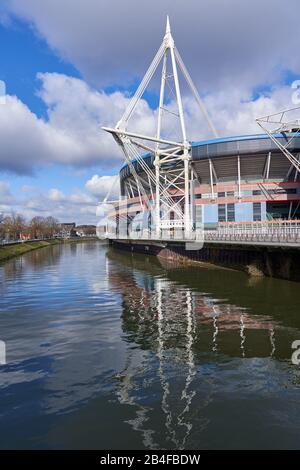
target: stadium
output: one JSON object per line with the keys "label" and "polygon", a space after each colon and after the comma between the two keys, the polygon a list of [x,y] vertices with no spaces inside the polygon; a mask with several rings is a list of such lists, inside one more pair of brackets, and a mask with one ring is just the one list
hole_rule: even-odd
{"label": "stadium", "polygon": [[[199,240],[214,230],[223,231],[253,230],[264,233],[275,228],[286,231],[298,237],[300,214],[300,121],[297,117],[298,107],[256,119],[258,127],[262,130],[262,134],[225,137],[219,136],[175,45],[168,20],[164,40],[135,94],[132,98],[122,118],[115,128],[102,128],[111,134],[123,152],[125,164],[120,171],[120,200],[112,203],[113,207],[106,222],[107,238],[134,238],[164,240]],[[145,135],[129,130],[130,120],[161,62],[162,67],[160,97],[157,118],[157,133],[153,136]],[[213,139],[199,141],[189,141],[178,72],[181,72],[204,117]],[[178,117],[179,131],[176,138],[164,133],[163,124],[167,113]],[[165,91],[173,86],[173,95],[176,99],[177,109],[170,109]]]}

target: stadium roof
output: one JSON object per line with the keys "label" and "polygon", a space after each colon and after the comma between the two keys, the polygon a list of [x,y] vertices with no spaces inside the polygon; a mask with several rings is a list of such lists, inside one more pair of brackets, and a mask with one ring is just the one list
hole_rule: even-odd
{"label": "stadium roof", "polygon": [[[267,139],[270,137],[266,134],[252,134],[248,135],[234,136],[227,137],[215,138],[206,140],[198,141],[191,141],[192,147],[196,147],[196,146],[213,144],[220,143],[249,140],[258,139]],[[285,134],[275,134],[274,136],[277,138],[285,138]],[[288,135],[291,136],[291,134]]]}

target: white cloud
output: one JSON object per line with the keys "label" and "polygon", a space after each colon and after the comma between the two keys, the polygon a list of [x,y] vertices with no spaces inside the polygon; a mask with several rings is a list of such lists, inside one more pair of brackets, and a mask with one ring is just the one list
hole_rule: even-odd
{"label": "white cloud", "polygon": [[63,202],[66,198],[65,194],[60,190],[55,188],[54,188],[50,190],[49,189],[48,196],[51,201],[58,202]]}
{"label": "white cloud", "polygon": [[62,190],[56,188],[52,188],[52,189],[48,191],[46,198],[53,203],[63,206],[64,204],[74,206],[81,205],[79,206],[92,205],[96,205],[95,199],[88,194],[82,191],[78,191],[67,196]]}
{"label": "white cloud", "polygon": [[119,178],[115,176],[104,176],[94,175],[91,179],[87,181],[86,185],[86,189],[92,194],[98,197],[103,199],[110,194],[110,199],[113,198],[118,197],[119,193]]}
{"label": "white cloud", "polygon": [[[52,163],[65,164],[83,168],[96,165],[103,171],[108,167],[118,171],[122,163],[121,153],[111,136],[100,130],[102,124],[113,125],[118,121],[129,99],[119,92],[111,94],[100,93],[88,87],[84,81],[58,74],[44,74],[39,76],[42,85],[39,94],[48,107],[48,121],[41,120],[24,104],[16,97],[8,96],[6,105],[0,107],[0,139],[1,143],[0,162],[0,169],[22,174],[31,173],[35,168]],[[254,121],[256,117],[284,108],[291,105],[292,90],[288,87],[279,87],[254,101],[249,98],[249,94],[235,88],[225,91],[220,91],[205,97],[206,106],[221,136],[252,132],[257,133],[259,129]],[[199,140],[210,136],[206,123],[191,96],[184,99],[186,114],[189,139]],[[146,102],[142,100],[131,125],[138,132],[154,134],[156,111],[152,110]],[[106,190],[106,182],[96,176],[86,187],[95,194],[103,195]],[[173,138],[171,116],[167,114],[165,136]],[[173,109],[172,103],[168,106]]]}
{"label": "white cloud", "polygon": [[11,192],[10,186],[9,183],[8,183],[4,181],[0,181],[0,206],[9,205],[9,206],[13,204],[15,200]]}
{"label": "white cloud", "polygon": [[2,170],[8,170],[23,174],[32,172],[33,166],[41,166],[51,162],[55,162],[75,164],[79,164],[85,161],[87,165],[92,159],[90,154],[88,145],[82,142],[80,147],[77,141],[67,129],[57,127],[40,119],[24,104],[16,97],[12,96],[7,96],[6,105],[0,106],[0,139],[1,143],[0,164]]}
{"label": "white cloud", "polygon": [[[0,139],[1,143],[0,162],[0,170],[7,170],[21,174],[31,173],[33,169],[50,163],[56,163],[81,167],[97,166],[102,169],[107,167],[119,169],[121,161],[121,153],[110,135],[101,130],[101,125],[115,125],[122,114],[129,100],[125,95],[118,92],[110,94],[93,90],[82,80],[54,73],[52,74],[39,74],[41,85],[39,94],[47,107],[48,120],[40,119],[23,103],[16,96],[7,96],[6,105],[0,106]],[[142,101],[135,117],[137,130],[149,129],[154,131],[154,113],[146,102]]]}
{"label": "white cloud", "polygon": [[9,183],[5,181],[0,181],[0,215],[8,215],[13,212],[22,214],[28,220],[35,216],[53,216],[61,221],[81,223],[92,223],[96,224],[98,220],[96,213],[98,202],[97,198],[92,194],[81,190],[77,190],[69,194],[65,193],[61,188],[53,188],[46,192],[42,189],[36,186],[23,186],[21,193],[13,196]]}
{"label": "white cloud", "polygon": [[8,11],[30,22],[39,33],[59,55],[76,66],[88,82],[99,85],[124,84],[131,82],[132,78],[143,74],[162,38],[167,14],[171,17],[172,26],[177,44],[201,90],[212,92],[217,89],[229,87],[233,85],[246,89],[265,82],[272,83],[277,80],[282,69],[289,69],[299,72],[299,65],[297,53],[299,40],[298,25],[298,0],[290,0],[286,2],[279,0],[253,0],[249,1],[233,0],[165,0],[149,2],[138,0],[112,0],[108,1],[90,0],[42,0],[7,0]]}
{"label": "white cloud", "polygon": [[93,198],[81,191],[81,192],[76,193],[71,195],[69,199],[69,202],[80,206],[90,206],[92,203],[93,207],[95,202]]}
{"label": "white cloud", "polygon": [[[261,116],[274,113],[292,106],[292,89],[288,86],[283,86],[274,89],[254,100],[240,91],[236,89],[227,90],[226,92],[222,91],[206,97],[205,104],[221,137],[247,134],[258,134],[262,132],[256,123],[255,119]],[[187,127],[190,140],[200,140],[208,136],[208,127],[195,102],[190,98],[186,98],[184,102],[187,113]]]}
{"label": "white cloud", "polygon": [[119,182],[117,176],[102,176],[94,175],[86,184],[86,191],[78,190],[69,195],[60,188],[53,188],[46,192],[40,188],[33,186],[24,186],[20,196],[13,197],[8,183],[4,181],[0,181],[0,213],[8,214],[12,212],[20,213],[29,220],[33,217],[38,215],[46,217],[51,215],[57,218],[61,221],[83,223],[92,223],[96,224],[98,220],[96,213],[100,199],[104,198],[111,189],[111,197],[118,196],[118,186]]}
{"label": "white cloud", "polygon": [[86,193],[79,191],[69,194],[64,193],[61,189],[53,188],[46,193],[36,187],[32,187],[30,192],[23,197],[15,199],[13,206],[9,208],[5,207],[1,211],[8,213],[12,210],[23,214],[28,219],[38,215],[46,217],[50,215],[56,217],[59,221],[82,223],[96,223],[97,221],[96,215],[97,201],[93,197]]}

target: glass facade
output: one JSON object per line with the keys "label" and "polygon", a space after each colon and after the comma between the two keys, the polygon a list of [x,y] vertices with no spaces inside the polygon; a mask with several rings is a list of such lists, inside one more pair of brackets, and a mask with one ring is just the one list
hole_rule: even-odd
{"label": "glass facade", "polygon": [[262,210],[261,203],[253,203],[253,221],[261,221],[262,219]]}
{"label": "glass facade", "polygon": [[227,204],[227,221],[230,222],[235,222],[235,204]]}
{"label": "glass facade", "polygon": [[221,204],[219,205],[218,206],[218,221],[221,222],[226,222],[226,206],[225,204]]}
{"label": "glass facade", "polygon": [[235,204],[221,204],[219,205],[218,206],[218,221],[221,222],[234,222],[235,220]]}

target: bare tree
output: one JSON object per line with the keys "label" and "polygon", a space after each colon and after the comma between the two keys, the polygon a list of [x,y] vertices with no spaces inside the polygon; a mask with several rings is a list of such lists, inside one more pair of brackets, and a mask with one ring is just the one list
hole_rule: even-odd
{"label": "bare tree", "polygon": [[29,231],[31,240],[32,239],[40,239],[44,238],[45,220],[43,217],[37,216],[33,217],[29,225]]}
{"label": "bare tree", "polygon": [[0,239],[17,240],[26,238],[35,239],[53,238],[59,231],[59,221],[53,217],[50,216],[46,218],[38,216],[32,218],[31,223],[27,223],[24,217],[20,214],[11,213],[11,215],[4,217],[4,215],[0,213]]}
{"label": "bare tree", "polygon": [[22,215],[13,213],[13,214],[4,218],[2,223],[3,229],[3,231],[6,237],[11,240],[17,240],[21,238],[22,234],[26,229],[26,223],[25,219]]}
{"label": "bare tree", "polygon": [[3,223],[4,217],[4,216],[1,212],[0,215],[0,240],[4,239],[5,234],[4,229]]}
{"label": "bare tree", "polygon": [[58,233],[59,229],[59,221],[53,217],[49,216],[51,217],[47,217],[44,221],[44,236],[48,238],[52,238]]}
{"label": "bare tree", "polygon": [[36,216],[31,221],[29,225],[29,231],[31,239],[38,239],[53,238],[59,229],[59,222],[55,218],[50,216],[46,218],[42,217]]}

